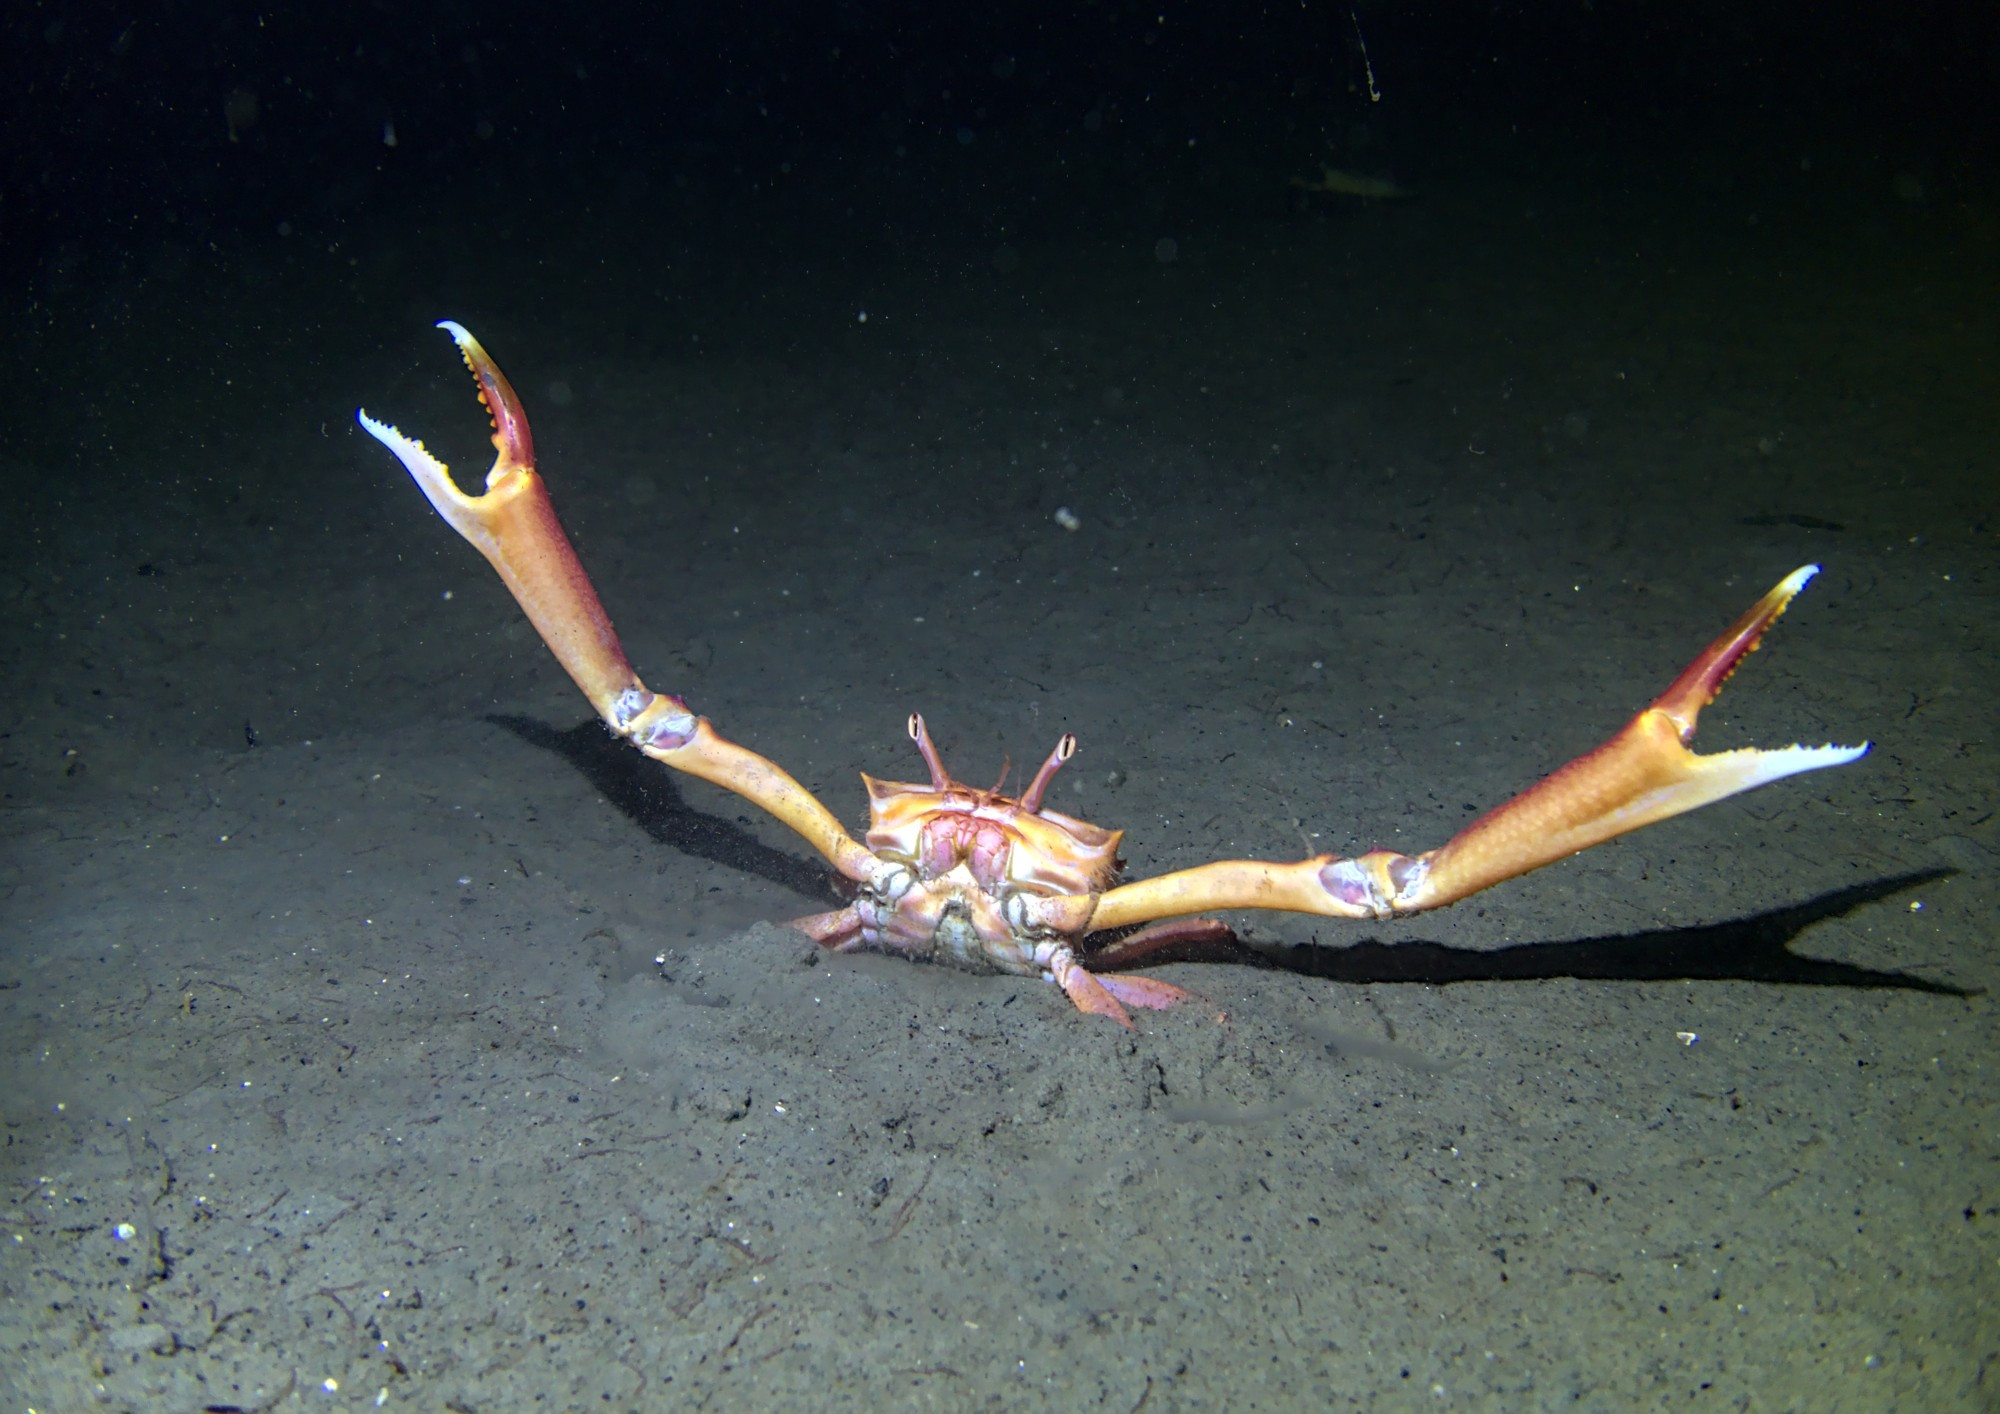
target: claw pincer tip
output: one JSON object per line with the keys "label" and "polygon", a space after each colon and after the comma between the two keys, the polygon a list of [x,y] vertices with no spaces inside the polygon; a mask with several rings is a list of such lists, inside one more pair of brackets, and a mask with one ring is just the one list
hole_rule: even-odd
{"label": "claw pincer tip", "polygon": [[1820,572],[1817,565],[1805,565],[1786,576],[1705,649],[1652,705],[1672,719],[1684,745],[1693,739],[1700,710],[1712,703],[1745,657],[1759,648],[1762,638],[1809,581]]}
{"label": "claw pincer tip", "polygon": [[495,474],[518,469],[532,470],[535,464],[532,437],[524,409],[507,379],[470,331],[455,321],[441,319],[436,326],[448,332],[477,384],[481,401],[488,411],[493,427],[492,441],[500,458],[494,469]]}

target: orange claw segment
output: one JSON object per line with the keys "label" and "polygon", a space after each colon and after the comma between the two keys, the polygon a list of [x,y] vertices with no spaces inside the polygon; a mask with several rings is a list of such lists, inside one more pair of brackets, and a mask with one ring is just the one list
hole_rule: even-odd
{"label": "orange claw segment", "polygon": [[1808,565],[1786,577],[1696,659],[1661,696],[1613,738],[1482,817],[1441,848],[1419,858],[1389,903],[1396,912],[1438,907],[1610,839],[1793,774],[1852,762],[1867,752],[1869,746],[1766,749],[1744,748],[1702,757],[1687,748],[1700,711],[1818,568]]}
{"label": "orange claw segment", "polygon": [[779,766],[719,735],[676,696],[652,694],[634,673],[606,613],[556,516],[543,481],[535,470],[527,415],[507,380],[469,332],[452,321],[443,321],[478,383],[481,397],[493,419],[496,456],[484,494],[469,497],[455,485],[447,468],[416,440],[360,411],[360,424],[395,454],[439,513],[492,564],[541,637],[610,728],[659,761],[740,794],[800,832],[847,877],[865,881],[880,867],[868,851],[846,834],[835,817]]}
{"label": "orange claw segment", "polygon": [[1351,901],[1330,892],[1322,878],[1322,871],[1341,862],[1326,854],[1302,861],[1282,863],[1246,860],[1219,861],[1117,886],[1101,896],[1087,923],[1091,931],[1112,929],[1163,918],[1235,908],[1289,911],[1362,919],[1378,916],[1381,910],[1371,904]]}
{"label": "orange claw segment", "polygon": [[[662,696],[629,727],[617,728],[655,760],[745,797],[800,835],[846,877],[863,883],[876,877],[885,867],[866,847],[849,836],[834,815],[788,773],[768,759],[716,733],[706,718],[692,715],[678,698]],[[644,726],[664,703],[667,710],[662,720],[687,722],[690,729],[667,739],[672,745],[649,739]]]}
{"label": "orange claw segment", "polygon": [[609,619],[557,519],[543,482],[532,466],[532,446],[523,412],[509,385],[467,332],[449,325],[481,385],[481,395],[494,415],[496,458],[483,495],[467,496],[455,485],[446,466],[400,430],[358,412],[359,423],[396,455],[441,516],[490,561],[552,652],[605,720],[620,729],[614,710],[622,693],[643,689],[625,655]]}
{"label": "orange claw segment", "polygon": [[1700,710],[1712,702],[1745,656],[1759,648],[1763,636],[1821,567],[1809,564],[1794,571],[1772,589],[1708,647],[1652,705],[1653,710],[1665,713],[1677,724],[1683,743],[1692,739]]}
{"label": "orange claw segment", "polygon": [[502,372],[471,333],[463,326],[451,320],[440,320],[436,327],[444,329],[450,334],[478,384],[481,402],[487,408],[494,427],[492,438],[497,454],[495,466],[489,477],[489,487],[495,477],[515,468],[534,469],[534,456],[531,431],[522,405]]}
{"label": "orange claw segment", "polygon": [[1659,698],[1610,740],[1482,816],[1439,849],[1415,857],[1378,849],[1351,860],[1324,855],[1294,863],[1224,861],[1120,886],[1103,894],[1087,925],[1096,931],[1157,918],[1232,908],[1278,909],[1350,918],[1382,917],[1436,908],[1621,835],[1793,774],[1849,763],[1866,753],[1868,745],[1745,749],[1703,756],[1688,749],[1697,715],[1817,569],[1808,565],[1784,579],[1696,659]]}

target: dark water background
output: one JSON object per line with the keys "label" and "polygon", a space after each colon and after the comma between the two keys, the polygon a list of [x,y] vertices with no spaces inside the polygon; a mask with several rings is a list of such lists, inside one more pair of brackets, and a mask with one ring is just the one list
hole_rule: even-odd
{"label": "dark water background", "polygon": [[[603,7],[558,20],[541,7],[20,6],[4,20],[0,846],[0,1385],[18,1408],[1231,1407],[1978,1409],[1994,1402],[2000,1175],[1994,1140],[1996,554],[2000,371],[2000,27],[1990,6],[1600,4]],[[1038,983],[824,955],[764,923],[830,906],[817,858],[745,805],[609,743],[491,576],[352,420],[365,404],[477,479],[485,424],[437,318],[473,328],[522,392],[556,501],[641,671],[784,765],[858,827],[861,771],[907,779],[906,714],[922,709],[959,774],[983,782],[1078,734],[1056,804],[1124,830],[1134,876],[1227,856],[1424,846],[1613,730],[1737,612],[1800,563],[1826,569],[1703,721],[1704,746],[1873,740],[1869,758],[1668,823],[1442,913],[1380,926],[1240,914],[1264,961],[1161,968],[1203,1000],[1120,1033]],[[1327,166],[1401,189],[1380,199],[1304,190]]]}

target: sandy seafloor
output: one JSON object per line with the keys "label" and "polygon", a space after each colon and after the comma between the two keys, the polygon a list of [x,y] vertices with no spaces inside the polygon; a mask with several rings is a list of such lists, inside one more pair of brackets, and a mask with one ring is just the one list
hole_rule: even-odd
{"label": "sandy seafloor", "polygon": [[[9,1062],[0,1163],[0,1381],[9,1409],[864,1407],[1981,1409],[2000,1397],[2000,1130],[1996,1130],[1996,272],[2000,210],[1975,191],[1900,192],[1887,158],[1780,155],[1637,174],[1485,161],[1441,169],[1403,203],[1288,204],[1282,169],[1210,173],[1198,221],[1162,198],[1063,238],[717,219],[632,230],[609,204],[562,231],[531,221],[192,255],[50,296],[68,312],[11,354],[47,400],[10,417],[0,1005]],[[522,390],[557,502],[642,674],[787,767],[858,828],[861,772],[917,775],[903,720],[921,709],[958,774],[983,784],[1078,734],[1056,805],[1123,829],[1134,877],[1221,857],[1424,846],[1611,732],[1761,591],[1803,562],[1826,568],[1703,721],[1703,746],[1874,741],[1869,757],[1641,833],[1441,913],[1370,927],[1273,914],[1234,918],[1271,965],[1205,960],[1157,968],[1201,1000],[1121,1032],[1037,982],[819,954],[779,923],[836,899],[815,856],[742,803],[610,743],[489,572],[352,421],[357,404],[401,424],[475,483],[487,460],[481,414],[436,317],[468,322]]]}

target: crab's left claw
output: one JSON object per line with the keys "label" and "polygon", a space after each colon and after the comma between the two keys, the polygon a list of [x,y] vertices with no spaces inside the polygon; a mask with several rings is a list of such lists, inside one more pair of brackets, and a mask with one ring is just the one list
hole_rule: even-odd
{"label": "crab's left claw", "polygon": [[1437,908],[1605,841],[1788,776],[1855,761],[1869,745],[1740,749],[1704,756],[1689,749],[1699,713],[1819,568],[1807,565],[1787,576],[1704,650],[1660,696],[1607,742],[1561,768],[1474,822],[1440,848],[1414,856],[1378,849],[1350,860],[1321,856],[1291,864],[1227,861],[1121,886],[1102,896],[1088,922],[1094,930],[1187,913],[1230,908],[1271,908],[1354,918],[1387,917]]}
{"label": "crab's left claw", "polygon": [[1379,851],[1352,862],[1371,877],[1367,890],[1396,913],[1438,907],[1615,837],[1791,775],[1853,762],[1867,752],[1870,744],[1770,749],[1744,748],[1703,756],[1690,749],[1699,714],[1820,567],[1808,564],[1786,577],[1703,651],[1659,697],[1606,743],[1567,765],[1481,818],[1439,849],[1398,866],[1401,856]]}

